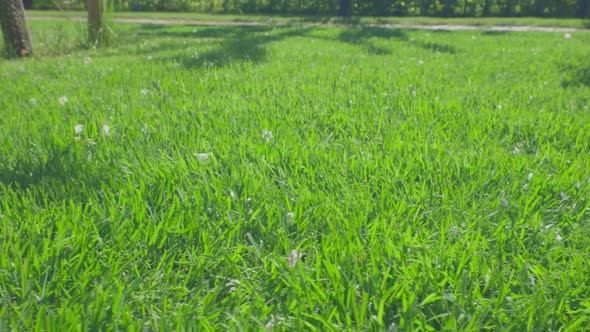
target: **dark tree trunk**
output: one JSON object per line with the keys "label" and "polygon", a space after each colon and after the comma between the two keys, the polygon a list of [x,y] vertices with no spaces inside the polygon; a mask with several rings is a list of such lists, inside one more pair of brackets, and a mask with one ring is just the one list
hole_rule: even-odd
{"label": "dark tree trunk", "polygon": [[87,0],[88,20],[88,41],[90,45],[95,47],[99,47],[104,40],[104,36],[106,35],[107,31],[105,31],[104,13],[106,8],[106,0]]}
{"label": "dark tree trunk", "polygon": [[32,55],[33,49],[29,30],[26,21],[24,13],[24,9],[22,0],[0,0],[0,22],[6,46],[10,55],[23,56]]}
{"label": "dark tree trunk", "polygon": [[23,0],[24,8],[27,9],[32,9],[33,0]]}
{"label": "dark tree trunk", "polygon": [[340,0],[340,15],[345,17],[349,17],[352,16],[353,2],[353,0]]}

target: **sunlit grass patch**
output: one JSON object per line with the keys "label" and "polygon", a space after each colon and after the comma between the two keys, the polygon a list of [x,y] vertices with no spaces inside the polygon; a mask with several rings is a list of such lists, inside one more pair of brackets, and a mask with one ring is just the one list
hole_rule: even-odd
{"label": "sunlit grass patch", "polygon": [[[0,62],[0,140],[0,326],[19,329],[178,329],[377,330],[381,329],[468,330],[578,330],[588,324],[588,279],[590,184],[590,93],[584,67],[590,36],[584,33],[528,33],[434,32],[358,27],[216,27],[120,25],[118,45],[104,50],[90,50],[75,46],[75,37],[66,52],[50,47],[41,58]],[[46,23],[32,23],[33,36],[48,32]]]}

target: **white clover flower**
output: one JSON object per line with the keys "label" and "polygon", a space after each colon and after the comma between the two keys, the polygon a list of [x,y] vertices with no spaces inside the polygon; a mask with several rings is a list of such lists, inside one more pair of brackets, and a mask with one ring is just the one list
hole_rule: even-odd
{"label": "white clover flower", "polygon": [[35,98],[31,98],[29,101],[30,104],[32,105],[36,105],[37,103],[37,99]]}
{"label": "white clover flower", "polygon": [[106,136],[110,136],[110,127],[106,124],[104,124],[102,128],[103,134]]}
{"label": "white clover flower", "polygon": [[573,36],[569,33],[565,33],[564,36],[565,39],[571,39],[572,37]]}
{"label": "white clover flower", "polygon": [[61,106],[63,106],[69,101],[67,96],[62,96],[58,98],[58,101]]}
{"label": "white clover flower", "polygon": [[197,159],[202,160],[208,160],[210,157],[211,153],[195,153],[194,155]]}
{"label": "white clover flower", "polygon": [[85,57],[84,60],[83,59],[85,65],[87,65],[91,63],[93,61],[91,57]]}
{"label": "white clover flower", "polygon": [[141,89],[140,92],[141,95],[145,95],[149,94],[149,90],[147,89]]}
{"label": "white clover flower", "polygon": [[74,132],[76,136],[80,135],[83,131],[84,127],[84,125],[80,124],[76,124],[74,128]]}
{"label": "white clover flower", "polygon": [[273,135],[271,131],[267,129],[263,129],[262,134],[262,138],[267,142],[269,142],[273,137]]}
{"label": "white clover flower", "polygon": [[418,65],[423,65],[424,63],[424,61],[423,60],[419,60],[418,63]]}

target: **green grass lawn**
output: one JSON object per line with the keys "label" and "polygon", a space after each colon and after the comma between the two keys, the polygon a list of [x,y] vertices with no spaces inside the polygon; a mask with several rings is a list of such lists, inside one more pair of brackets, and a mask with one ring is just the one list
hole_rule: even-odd
{"label": "green grass lawn", "polygon": [[116,45],[105,50],[85,50],[79,47],[84,26],[75,22],[30,22],[38,56],[27,60],[0,60],[0,330],[321,330],[579,331],[590,324],[590,73],[588,64],[590,33],[537,33],[435,32],[371,28],[287,27],[203,27],[118,24]]}
{"label": "green grass lawn", "polygon": [[[507,17],[463,18],[412,17],[362,17],[344,18],[332,16],[290,16],[240,14],[242,15],[199,13],[170,12],[115,12],[113,17],[122,18],[143,18],[197,20],[210,21],[284,23],[296,24],[301,23],[340,23],[363,24],[409,24],[442,25],[456,24],[461,25],[494,26],[504,26],[508,25],[521,26],[532,26],[588,28],[590,24],[589,20],[525,17],[521,18]],[[42,16],[74,17],[79,16],[86,17],[88,13],[81,11],[51,11],[31,10],[26,13],[31,19]]]}

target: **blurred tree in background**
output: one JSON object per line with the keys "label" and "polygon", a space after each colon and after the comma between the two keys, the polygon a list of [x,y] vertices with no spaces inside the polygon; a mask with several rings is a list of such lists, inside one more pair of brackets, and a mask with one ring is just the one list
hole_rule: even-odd
{"label": "blurred tree in background", "polygon": [[[590,0],[109,0],[116,10],[151,11],[183,11],[206,12],[239,13],[281,14],[308,15],[331,15],[412,16],[474,17],[493,16],[514,16],[518,17],[529,16],[552,17],[588,17],[590,10]],[[27,8],[44,9],[85,9],[86,0],[23,0]]]}

